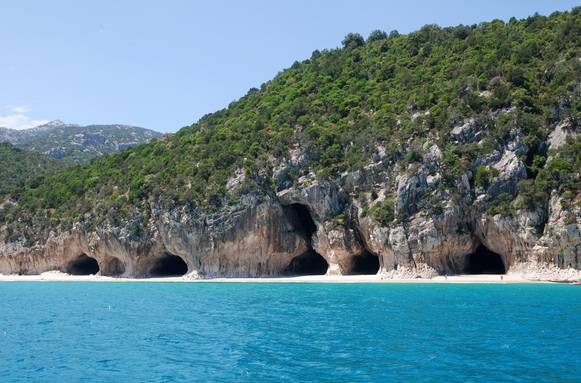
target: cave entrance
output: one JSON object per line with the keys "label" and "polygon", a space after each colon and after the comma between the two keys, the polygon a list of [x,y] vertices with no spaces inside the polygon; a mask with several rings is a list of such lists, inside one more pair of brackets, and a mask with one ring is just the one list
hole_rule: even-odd
{"label": "cave entrance", "polygon": [[96,274],[100,271],[98,263],[96,259],[88,256],[86,254],[82,254],[76,258],[68,263],[66,267],[66,273],[73,275],[91,275]]}
{"label": "cave entrance", "polygon": [[125,267],[123,263],[119,259],[115,257],[112,257],[108,259],[107,266],[107,271],[108,275],[114,276],[118,276],[124,274],[125,272]]}
{"label": "cave entrance", "polygon": [[304,235],[306,240],[310,245],[311,241],[312,235],[316,233],[317,228],[310,211],[308,207],[302,204],[294,203],[283,207],[286,214],[290,219],[296,231]]}
{"label": "cave entrance", "polygon": [[296,275],[322,275],[326,274],[328,267],[327,261],[318,253],[312,248],[312,236],[317,232],[317,227],[309,209],[307,206],[299,203],[294,203],[283,207],[285,213],[292,224],[295,231],[301,235],[305,240],[309,249],[302,254],[293,258],[284,272],[285,274]]}
{"label": "cave entrance", "polygon": [[380,268],[379,257],[365,249],[362,253],[352,257],[351,260],[350,274],[355,275],[374,275],[378,273]]}
{"label": "cave entrance", "polygon": [[187,273],[188,269],[186,262],[180,257],[169,253],[165,253],[160,257],[156,258],[149,272],[150,275],[155,276],[181,276]]}
{"label": "cave entrance", "polygon": [[286,274],[297,275],[322,275],[326,274],[328,268],[328,264],[326,260],[319,254],[311,249],[303,254],[293,258],[285,271]]}
{"label": "cave entrance", "polygon": [[482,244],[481,243],[474,252],[466,256],[465,271],[466,274],[506,274],[506,267],[500,255],[491,251],[487,247]]}

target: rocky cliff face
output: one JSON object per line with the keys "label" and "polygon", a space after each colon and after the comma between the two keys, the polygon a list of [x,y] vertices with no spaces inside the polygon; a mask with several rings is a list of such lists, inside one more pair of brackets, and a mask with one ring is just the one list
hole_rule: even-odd
{"label": "rocky cliff face", "polygon": [[[344,174],[334,182],[317,180],[314,174],[308,173],[290,185],[276,175],[304,165],[297,158],[274,164],[277,194],[262,198],[246,193],[236,203],[212,215],[177,205],[167,210],[160,204],[152,207],[146,237],[132,235],[132,221],[116,226],[104,225],[94,230],[86,230],[80,222],[70,231],[52,233],[46,242],[27,247],[19,243],[0,244],[0,273],[33,274],[55,269],[70,273],[95,272],[88,264],[86,257],[96,260],[99,272],[104,275],[144,276],[189,273],[195,277],[234,276],[264,276],[319,273],[338,275],[379,273],[388,277],[414,278],[467,273],[524,273],[534,279],[579,280],[581,237],[580,210],[577,204],[566,203],[554,192],[546,209],[529,210],[519,209],[509,215],[487,213],[487,200],[502,193],[514,193],[520,180],[527,176],[521,157],[528,152],[517,131],[513,131],[511,142],[488,157],[479,159],[479,163],[496,169],[495,175],[485,187],[474,187],[472,174],[461,174],[452,185],[443,185],[441,150],[435,142],[425,142],[423,161],[403,166],[401,162],[383,163],[379,152],[374,163],[358,171]],[[393,210],[391,221],[378,222],[368,210],[384,205]],[[457,131],[459,140],[476,140],[478,134],[469,133],[470,121]],[[241,186],[244,176],[237,172],[227,184],[232,193]],[[559,145],[552,134],[549,145]]]}

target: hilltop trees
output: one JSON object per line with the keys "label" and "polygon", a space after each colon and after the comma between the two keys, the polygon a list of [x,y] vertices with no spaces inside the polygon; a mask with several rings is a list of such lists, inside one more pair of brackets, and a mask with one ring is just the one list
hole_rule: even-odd
{"label": "hilltop trees", "polygon": [[382,40],[387,38],[387,34],[385,31],[379,30],[375,30],[371,32],[367,39],[367,42],[372,42]]}
{"label": "hilltop trees", "polygon": [[365,42],[364,38],[358,33],[348,33],[342,41],[342,44],[344,48],[348,49],[352,49],[363,46]]}

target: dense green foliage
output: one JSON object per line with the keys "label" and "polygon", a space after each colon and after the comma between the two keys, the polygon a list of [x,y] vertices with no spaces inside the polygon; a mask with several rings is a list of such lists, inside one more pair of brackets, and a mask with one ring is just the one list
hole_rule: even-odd
{"label": "dense green foliage", "polygon": [[536,177],[521,181],[519,185],[520,193],[519,195],[521,206],[531,209],[542,204],[550,192],[555,189],[566,202],[572,200],[581,190],[581,181],[580,177],[581,167],[581,140],[571,140],[565,145],[559,149],[558,153],[551,153],[553,156],[542,169],[537,170]]}
{"label": "dense green foliage", "polygon": [[66,162],[54,159],[42,154],[31,151],[27,151],[15,148],[10,143],[0,143],[0,203],[4,200],[6,196],[14,192],[27,183],[33,181],[31,185],[33,187],[41,182],[41,177],[52,174],[64,169],[67,165]]}
{"label": "dense green foliage", "polygon": [[475,176],[475,185],[479,187],[488,187],[491,181],[494,177],[498,175],[498,171],[494,168],[486,166],[479,166],[476,171]]}
{"label": "dense green foliage", "polygon": [[[562,163],[566,158],[554,160],[546,167],[540,149],[552,125],[567,118],[577,124],[581,109],[579,94],[581,26],[581,8],[568,12],[505,22],[497,20],[476,25],[443,28],[430,24],[411,34],[374,32],[366,41],[358,34],[348,34],[343,43],[344,48],[313,52],[312,57],[291,67],[223,110],[205,116],[198,122],[156,142],[136,147],[121,153],[102,157],[24,188],[18,197],[19,204],[3,214],[18,215],[22,222],[69,222],[89,216],[95,221],[118,216],[157,200],[162,194],[166,200],[210,210],[217,209],[236,199],[225,191],[227,180],[240,168],[246,173],[244,188],[238,192],[273,193],[273,166],[277,160],[289,157],[289,151],[299,145],[308,155],[307,168],[290,169],[288,177],[291,181],[312,170],[320,178],[333,178],[343,172],[361,168],[369,163],[379,144],[386,148],[385,163],[405,162],[411,165],[422,160],[422,145],[429,138],[443,150],[444,186],[453,186],[456,179],[470,170],[475,174],[478,186],[486,186],[493,175],[489,168],[473,169],[474,159],[487,154],[507,142],[512,128],[521,130],[531,155],[525,159],[536,195],[523,197],[527,202],[547,199],[550,187],[557,186],[562,193],[578,193],[578,175]],[[457,144],[450,137],[450,128],[471,117],[489,130],[479,144]],[[378,219],[387,225],[393,218],[392,206],[383,206],[375,211]],[[494,114],[498,109],[514,108],[510,114]],[[574,142],[570,149],[576,157],[580,146]]]}

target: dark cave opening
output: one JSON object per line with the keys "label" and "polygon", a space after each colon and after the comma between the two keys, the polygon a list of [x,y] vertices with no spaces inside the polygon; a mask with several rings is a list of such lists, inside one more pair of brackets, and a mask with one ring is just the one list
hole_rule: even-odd
{"label": "dark cave opening", "polygon": [[369,250],[364,250],[361,254],[351,257],[351,268],[350,274],[355,275],[373,275],[377,274],[380,268],[379,258],[374,254],[368,251]]}
{"label": "dark cave opening", "polygon": [[480,244],[476,250],[476,251],[466,256],[465,271],[466,274],[506,274],[506,267],[500,255],[491,251],[484,245]]}
{"label": "dark cave opening", "polygon": [[185,261],[180,257],[169,253],[165,253],[160,257],[155,259],[151,268],[149,274],[153,276],[181,276],[187,273],[188,267]]}
{"label": "dark cave opening", "polygon": [[86,254],[82,254],[76,258],[68,263],[66,267],[66,273],[73,275],[92,275],[98,273],[100,269],[98,263],[96,259],[88,256]]}
{"label": "dark cave opening", "polygon": [[311,249],[306,252],[292,259],[289,265],[285,271],[286,274],[295,275],[323,275],[327,272],[328,264],[326,260],[319,254]]}
{"label": "dark cave opening", "polygon": [[310,245],[311,241],[312,235],[316,233],[317,228],[310,211],[308,207],[302,204],[294,203],[283,207],[286,214],[290,219],[296,231],[300,232],[304,235],[306,240]]}
{"label": "dark cave opening", "polygon": [[284,274],[295,275],[322,275],[326,274],[328,267],[327,261],[318,253],[312,247],[312,236],[317,232],[317,227],[309,209],[307,206],[299,203],[294,203],[283,207],[285,213],[292,224],[295,231],[301,235],[305,240],[309,248],[306,252],[293,258],[287,268],[285,269]]}
{"label": "dark cave opening", "polygon": [[107,274],[112,276],[116,276],[121,275],[125,272],[125,267],[123,263],[119,259],[115,257],[112,257],[108,259],[107,266]]}

